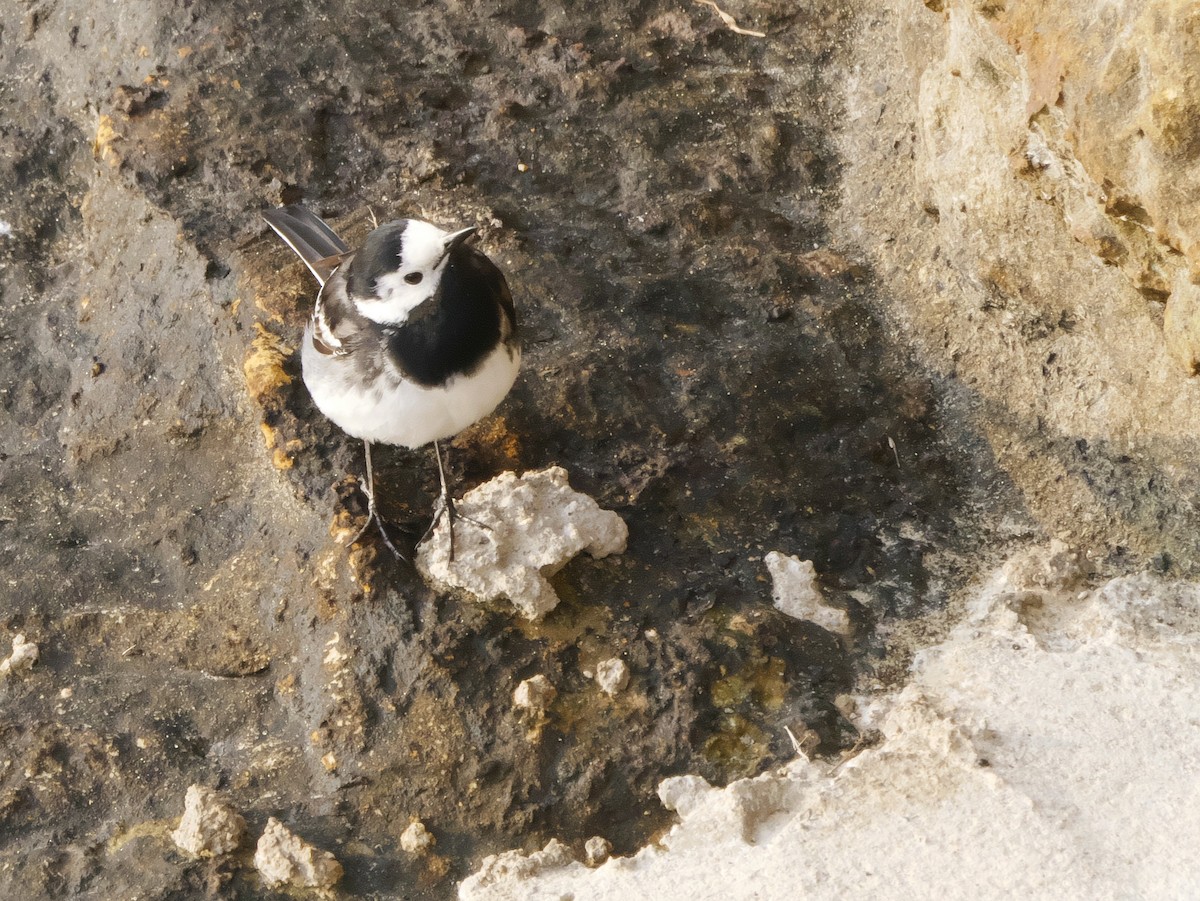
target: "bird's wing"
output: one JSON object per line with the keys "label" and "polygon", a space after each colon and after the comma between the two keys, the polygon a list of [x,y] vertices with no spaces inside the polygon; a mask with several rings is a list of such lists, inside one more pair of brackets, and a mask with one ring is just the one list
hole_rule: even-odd
{"label": "bird's wing", "polygon": [[263,218],[271,227],[305,263],[323,287],[349,251],[349,247],[323,220],[302,204],[291,204],[262,212]]}
{"label": "bird's wing", "polygon": [[318,294],[311,319],[313,347],[321,353],[342,356],[375,343],[379,337],[379,327],[359,313],[347,293],[347,267],[353,258],[353,254],[347,254],[345,264],[334,270]]}

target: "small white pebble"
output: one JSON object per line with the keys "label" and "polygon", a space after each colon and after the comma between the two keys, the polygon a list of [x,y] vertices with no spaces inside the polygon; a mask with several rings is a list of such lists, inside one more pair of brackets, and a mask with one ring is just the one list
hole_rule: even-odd
{"label": "small white pebble", "polygon": [[586,841],[584,848],[586,861],[587,865],[593,867],[598,866],[603,863],[609,858],[612,848],[611,843],[606,839],[600,836],[594,836]]}
{"label": "small white pebble", "polygon": [[518,685],[513,694],[513,702],[516,707],[540,712],[545,710],[557,695],[557,691],[544,674],[540,674],[524,681]]}
{"label": "small white pebble", "polygon": [[595,678],[602,691],[611,696],[624,689],[628,684],[630,676],[627,664],[619,658],[611,658],[601,662],[597,665]]}
{"label": "small white pebble", "polygon": [[436,840],[421,821],[413,821],[404,831],[400,838],[400,845],[404,851],[415,854],[422,854],[435,844]]}
{"label": "small white pebble", "polygon": [[0,677],[19,674],[29,671],[37,660],[39,655],[39,649],[35,643],[26,641],[24,634],[16,634],[13,639],[13,650],[11,655],[0,662]]}

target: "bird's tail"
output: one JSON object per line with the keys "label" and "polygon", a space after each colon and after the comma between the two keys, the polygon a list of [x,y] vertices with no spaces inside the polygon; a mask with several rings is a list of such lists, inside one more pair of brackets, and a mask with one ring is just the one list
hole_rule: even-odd
{"label": "bird's tail", "polygon": [[349,250],[348,245],[320,218],[302,204],[292,204],[264,211],[263,218],[283,240],[304,262],[323,287]]}

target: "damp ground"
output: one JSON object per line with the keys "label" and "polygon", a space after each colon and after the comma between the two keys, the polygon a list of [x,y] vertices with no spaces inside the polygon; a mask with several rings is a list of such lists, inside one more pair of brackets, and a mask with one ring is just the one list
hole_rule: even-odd
{"label": "damp ground", "polygon": [[[843,170],[830,138],[839,112],[829,69],[854,21],[842,3],[765,3],[737,12],[768,38],[735,34],[705,5],[597,3],[566,13],[556,4],[151,4],[139,13],[67,2],[4,10],[0,59],[6,142],[0,151],[1,301],[3,634],[24,633],[42,648],[35,671],[0,694],[0,880],[11,897],[269,898],[243,858],[189,862],[167,837],[191,782],[221,788],[258,833],[270,815],[342,860],[345,897],[447,898],[486,853],[602,835],[629,853],[671,824],[654,791],[665,776],[696,772],[720,785],[792,757],[791,730],[815,754],[835,756],[863,742],[839,706],[846,692],[895,680],[908,657],[903,636],[935,616],[987,547],[1030,528],[979,438],[943,403],[941,388],[890,339],[879,318],[876,281],[851,248],[831,246],[828,225]],[[625,555],[571,563],[554,582],[564,603],[541,624],[429,590],[406,564],[334,540],[362,516],[361,449],[311,407],[293,355],[314,286],[258,219],[261,208],[303,198],[354,242],[377,215],[481,226],[479,244],[509,273],[527,349],[522,377],[499,411],[451,444],[450,471],[461,491],[504,470],[565,466],[575,487],[620,513],[631,530]],[[857,631],[850,642],[773,611],[763,556],[774,549],[814,561],[828,600],[847,609]],[[379,449],[377,479],[385,513],[410,540],[423,530],[437,486],[431,453]],[[512,689],[539,673],[559,689],[545,723],[532,724],[512,710]],[[631,686],[610,700],[585,673],[612,655],[629,663]],[[434,853],[417,858],[399,849],[399,833],[416,817],[438,838]]]}

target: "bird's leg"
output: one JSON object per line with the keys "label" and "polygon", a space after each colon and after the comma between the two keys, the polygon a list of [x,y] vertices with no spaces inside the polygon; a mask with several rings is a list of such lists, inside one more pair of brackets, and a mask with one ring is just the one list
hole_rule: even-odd
{"label": "bird's leg", "polygon": [[370,449],[372,444],[368,441],[364,441],[366,470],[366,483],[365,487],[360,480],[360,488],[368,499],[368,519],[351,543],[357,542],[368,529],[373,521],[375,522],[385,545],[398,559],[405,560],[403,554],[394,546],[387,533],[376,505],[373,483],[373,472]]}
{"label": "bird's leg", "polygon": [[427,531],[426,536],[434,529],[444,514],[447,518],[447,522],[449,533],[449,561],[453,562],[455,558],[454,543],[454,521],[456,514],[453,498],[449,491],[440,450],[440,443],[434,440],[434,447],[440,482],[440,494],[436,504],[434,516]]}
{"label": "bird's leg", "polygon": [[487,524],[461,514],[457,512],[452,495],[449,490],[441,455],[439,442],[435,441],[434,446],[441,488],[439,497],[436,503],[434,516],[421,541],[425,539],[435,528],[440,521],[442,516],[446,514],[449,531],[449,562],[454,562],[455,557],[454,546],[454,533],[453,529],[455,519],[462,519],[490,532],[493,528]]}

